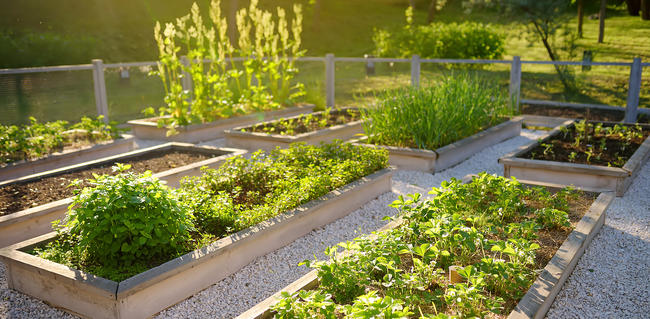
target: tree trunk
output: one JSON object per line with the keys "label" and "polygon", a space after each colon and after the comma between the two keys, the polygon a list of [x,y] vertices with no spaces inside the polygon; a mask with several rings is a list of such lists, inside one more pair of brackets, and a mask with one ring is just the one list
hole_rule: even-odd
{"label": "tree trunk", "polygon": [[601,0],[601,3],[599,15],[599,30],[598,43],[603,43],[604,39],[605,20],[606,16],[606,8],[607,0]]}
{"label": "tree trunk", "polygon": [[641,6],[641,0],[625,0],[626,4],[627,10],[630,16],[639,16],[639,14]]}
{"label": "tree trunk", "polygon": [[428,10],[427,23],[432,23],[437,9],[437,0],[431,0],[431,2]]}
{"label": "tree trunk", "polygon": [[[571,91],[574,90],[574,86],[570,83],[572,82],[570,76],[569,71],[566,66],[562,65],[554,64],[554,68],[555,68],[560,80],[567,91]],[[542,41],[549,57],[553,61],[557,61],[557,56],[552,48],[548,38],[548,34],[544,32],[544,31],[537,23],[533,23],[536,31],[539,37]]]}
{"label": "tree trunk", "polygon": [[641,0],[641,9],[642,13],[641,18],[644,20],[650,20],[650,0]]}
{"label": "tree trunk", "polygon": [[584,14],[583,5],[583,0],[577,0],[577,7],[578,13],[577,11],[578,17],[578,37],[582,38],[583,36],[582,30],[583,24],[583,18]]}

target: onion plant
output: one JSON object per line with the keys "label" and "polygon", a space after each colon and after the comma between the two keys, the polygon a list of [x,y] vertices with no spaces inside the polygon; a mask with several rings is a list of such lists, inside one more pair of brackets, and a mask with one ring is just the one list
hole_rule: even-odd
{"label": "onion plant", "polygon": [[379,102],[374,106],[361,110],[364,120],[364,129],[371,143],[390,146],[413,147],[432,150],[467,137],[502,121],[504,116],[511,114],[510,104],[506,93],[497,85],[477,76],[461,73],[448,76],[433,85],[420,88],[412,87],[386,91],[379,94]]}

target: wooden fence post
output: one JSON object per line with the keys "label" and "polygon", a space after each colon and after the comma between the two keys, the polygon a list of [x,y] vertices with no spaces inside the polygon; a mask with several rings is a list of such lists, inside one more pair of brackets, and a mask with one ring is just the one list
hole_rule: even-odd
{"label": "wooden fence post", "polygon": [[411,83],[412,87],[417,88],[419,87],[420,83],[420,78],[421,64],[419,55],[414,55],[412,56],[411,65]]}
{"label": "wooden fence post", "polygon": [[628,87],[628,93],[625,114],[624,122],[628,123],[632,123],[636,122],[638,110],[637,109],[639,104],[641,83],[642,71],[641,58],[635,57],[631,66]]}
{"label": "wooden fence post", "polygon": [[519,56],[514,56],[512,62],[510,76],[509,95],[512,106],[515,112],[518,113],[520,110],[520,97],[521,81],[522,69],[521,64],[521,60]]}
{"label": "wooden fence post", "polygon": [[104,123],[109,123],[107,97],[105,81],[103,61],[100,59],[92,59],[93,73],[94,91],[97,113],[99,115],[104,115]]}
{"label": "wooden fence post", "polygon": [[326,74],[326,106],[332,107],[335,106],[335,60],[334,54],[326,54],[325,60]]}

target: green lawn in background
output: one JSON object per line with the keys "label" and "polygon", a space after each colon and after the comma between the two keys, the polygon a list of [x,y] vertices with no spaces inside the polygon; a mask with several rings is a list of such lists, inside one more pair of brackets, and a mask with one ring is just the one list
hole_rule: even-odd
{"label": "green lawn in background", "polygon": [[[152,34],[153,26],[156,20],[168,21],[189,11],[192,0],[163,1],[141,0],[84,1],[62,0],[55,2],[44,2],[36,0],[24,0],[4,3],[0,15],[0,29],[44,31],[73,35],[89,35],[97,40],[97,57],[109,62],[156,60],[156,49]],[[261,2],[261,6],[270,8],[276,5],[287,7],[297,2],[305,6],[303,44],[308,56],[322,56],[327,53],[333,53],[337,56],[361,56],[373,53],[372,33],[375,28],[397,28],[403,24],[407,0],[321,0],[320,9],[307,5],[307,1],[274,0]],[[591,71],[584,72],[578,67],[573,67],[579,80],[579,92],[565,92],[551,66],[523,65],[522,94],[524,98],[616,105],[625,105],[629,67],[593,67]],[[583,50],[593,50],[595,61],[630,61],[637,56],[650,63],[650,22],[626,15],[625,6],[608,6],[608,18],[606,22],[605,43],[597,44],[598,21],[587,18],[596,12],[597,8],[587,8],[584,23],[584,37],[577,41],[577,60],[581,59]],[[8,76],[0,76],[0,95],[10,95],[0,98],[0,123],[25,122],[27,114],[36,114],[42,120],[51,120],[50,116],[75,113],[71,110],[95,110],[92,96],[81,99],[61,97],[56,81],[41,81],[31,80],[29,90],[34,95],[18,97],[28,91],[17,92]],[[337,63],[336,101],[338,105],[363,104],[372,102],[373,91],[409,84],[409,65],[377,63],[377,76],[366,76],[363,63]],[[123,121],[137,115],[143,107],[160,105],[159,79],[153,77],[147,78],[146,73],[133,69],[130,81],[121,81],[117,73],[107,74],[107,87],[111,117]],[[505,20],[496,12],[489,11],[466,13],[457,2],[451,2],[437,15],[436,20],[441,22],[478,21],[491,24],[506,35],[506,60],[517,54],[524,60],[549,60],[543,46],[536,42],[531,45],[524,35],[525,27]],[[324,68],[317,62],[302,67],[299,79],[307,84],[311,102],[324,97]],[[485,66],[481,72],[508,88],[508,65]],[[423,81],[434,79],[445,73],[452,72],[455,66],[423,66]],[[641,106],[650,107],[650,68],[645,68],[641,96]],[[419,1],[415,16],[416,22],[423,23],[426,19],[426,1]],[[87,76],[83,75],[77,80],[85,92],[88,82]],[[207,12],[208,0],[198,0],[199,5]],[[228,13],[230,0],[224,0],[224,12]],[[577,19],[573,17],[570,27],[575,28]],[[28,78],[35,79],[41,74],[34,74]],[[247,1],[238,0],[239,5],[245,5]],[[74,83],[69,83],[66,87],[74,87]],[[65,111],[53,112],[53,108]]]}

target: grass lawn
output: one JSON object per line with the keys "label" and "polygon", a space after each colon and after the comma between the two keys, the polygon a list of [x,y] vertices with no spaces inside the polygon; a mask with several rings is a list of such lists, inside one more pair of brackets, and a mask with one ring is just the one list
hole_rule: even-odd
{"label": "grass lawn", "polygon": [[[5,3],[0,13],[0,29],[44,31],[73,35],[89,35],[97,40],[97,57],[109,62],[156,60],[156,50],[152,33],[155,20],[169,21],[188,11],[192,0],[179,0],[167,2],[163,5],[151,0],[73,1],[44,2],[35,0],[25,0]],[[404,11],[409,1],[405,0],[320,0],[320,7],[306,6],[303,42],[308,56],[322,56],[327,53],[333,53],[337,56],[359,56],[372,53],[373,48],[372,35],[375,28],[395,28],[404,24]],[[593,67],[591,71],[584,72],[578,67],[574,68],[579,81],[579,92],[565,93],[551,66],[523,65],[522,89],[524,98],[618,105],[625,105],[629,67]],[[650,21],[643,21],[638,17],[628,16],[624,6],[609,6],[606,24],[605,43],[597,44],[598,21],[587,18],[598,10],[595,6],[586,8],[583,38],[578,40],[577,59],[581,59],[583,50],[593,50],[595,61],[631,61],[635,55],[650,63]],[[83,99],[61,96],[60,82],[37,80],[43,74],[35,74],[20,80],[39,85],[23,86],[20,92],[16,89],[16,81],[8,76],[0,76],[0,99],[4,106],[0,108],[0,122],[7,123],[26,121],[26,114],[37,114],[41,120],[49,120],[48,114],[65,113],[51,111],[52,107],[94,112],[94,101],[92,97]],[[336,104],[345,105],[369,102],[374,91],[408,84],[410,80],[408,65],[377,64],[377,75],[366,77],[363,63],[337,63]],[[496,12],[482,12],[464,13],[459,4],[452,2],[436,16],[436,21],[449,22],[473,20],[491,24],[506,35],[506,59],[518,54],[524,60],[549,60],[541,43],[530,43],[525,36],[524,27],[505,20]],[[158,78],[145,78],[142,72],[133,69],[134,78],[125,83],[115,74],[107,75],[110,115],[122,121],[138,113],[141,108],[158,104],[160,97]],[[310,86],[310,100],[322,99],[324,90],[324,69],[320,63],[310,63],[301,69],[300,79]],[[495,65],[479,70],[507,87],[508,77],[508,65]],[[454,66],[424,66],[422,79],[426,81],[452,71]],[[641,97],[641,106],[650,107],[650,68],[645,68]],[[276,5],[288,6],[296,1],[306,5],[307,1],[274,0],[262,1],[261,5],[270,8]],[[416,22],[423,23],[426,19],[426,1],[419,1],[419,6],[415,13]],[[88,77],[81,74],[76,81],[86,90]],[[224,0],[224,14],[229,12],[230,0]],[[200,7],[206,9],[209,0],[198,0]],[[74,87],[75,80],[68,79],[70,88]],[[575,28],[577,19],[573,18],[570,27]],[[248,1],[238,0],[241,6]]]}

